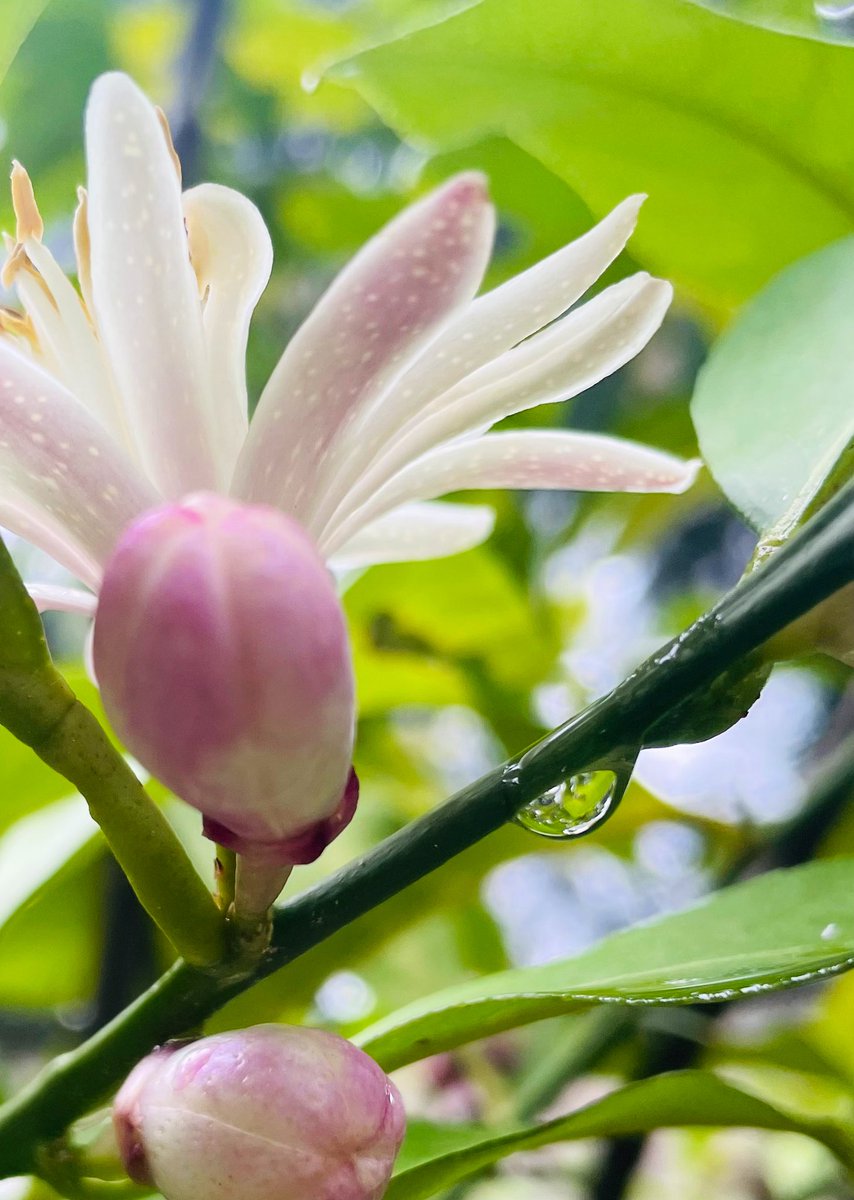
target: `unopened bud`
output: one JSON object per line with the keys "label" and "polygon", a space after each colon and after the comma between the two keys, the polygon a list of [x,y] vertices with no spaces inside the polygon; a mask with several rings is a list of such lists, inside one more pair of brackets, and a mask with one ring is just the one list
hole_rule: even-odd
{"label": "unopened bud", "polygon": [[313,1029],[268,1025],[209,1037],[184,1047],[157,1050],[134,1069],[120,1090],[114,1106],[114,1124],[126,1171],[136,1182],[156,1186],[168,1200],[197,1200],[201,1197],[227,1196],[233,1200],[379,1200],[385,1191],[405,1129],[405,1116],[398,1090],[371,1058],[337,1035]]}
{"label": "unopened bud", "polygon": [[353,815],[358,789],[351,769],[354,715],[353,680],[346,624],[330,575],[308,536],[296,522],[277,510],[202,494],[148,512],[127,528],[106,568],[95,622],[94,665],[106,711],[126,746],[150,772],[203,814],[206,835],[252,859],[284,867],[313,860]]}

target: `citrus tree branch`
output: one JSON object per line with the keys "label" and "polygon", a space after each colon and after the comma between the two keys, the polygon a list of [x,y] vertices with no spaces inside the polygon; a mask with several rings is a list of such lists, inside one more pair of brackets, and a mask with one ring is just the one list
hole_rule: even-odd
{"label": "citrus tree branch", "polygon": [[[788,624],[854,578],[854,486],[852,482],[761,568],[744,580],[697,622],[645,662],[617,688],[523,754],[491,772],[276,912],[271,950],[248,975],[206,974],[180,961],[121,1015],[73,1052],[55,1060],[25,1089],[0,1110],[0,1175],[30,1172],[38,1144],[61,1135],[67,1125],[105,1097],[137,1060],[155,1045],[197,1026],[226,1002],[264,976],[288,965],[328,937],[494,831],[530,801],[571,774],[643,744],[647,730],[704,690]],[[673,724],[674,742],[679,738],[678,722]]]}

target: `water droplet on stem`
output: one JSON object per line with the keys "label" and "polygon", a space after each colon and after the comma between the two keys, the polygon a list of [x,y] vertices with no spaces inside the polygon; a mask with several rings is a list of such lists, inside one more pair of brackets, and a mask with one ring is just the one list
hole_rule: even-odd
{"label": "water droplet on stem", "polygon": [[516,814],[515,821],[529,831],[543,837],[568,840],[587,834],[605,821],[622,796],[625,786],[620,787],[617,773],[609,769],[599,769],[579,773],[529,803]]}

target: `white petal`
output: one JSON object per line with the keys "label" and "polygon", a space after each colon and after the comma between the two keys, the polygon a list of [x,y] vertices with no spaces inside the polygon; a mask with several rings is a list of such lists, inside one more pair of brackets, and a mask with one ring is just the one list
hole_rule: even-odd
{"label": "white petal", "polygon": [[478,287],[489,256],[495,219],[480,175],[462,175],[407,209],[365,246],[333,284],[291,342],[264,391],[236,471],[234,491],[241,498],[278,504],[304,519],[325,487],[323,472],[336,439],[363,405],[370,404],[432,338],[460,305],[468,303]]}
{"label": "white petal", "polygon": [[409,504],[387,514],[363,528],[335,552],[329,564],[335,570],[349,570],[385,562],[412,561],[449,556],[469,549],[488,539],[494,524],[494,512],[490,507],[437,502],[426,504]]}
{"label": "white petal", "polygon": [[392,432],[402,427],[425,404],[567,311],[601,275],[624,247],[634,229],[644,196],[630,196],[589,232],[496,289],[480,297],[452,321],[402,376],[394,388],[369,410],[360,414],[338,455],[341,461],[335,480],[337,499],[366,468]]}
{"label": "white petal", "polygon": [[17,535],[46,553],[78,579],[96,589],[100,584],[102,572],[96,560],[84,550],[80,544],[59,521],[52,517],[40,506],[11,486],[6,479],[0,485],[0,526]]}
{"label": "white petal", "polygon": [[159,497],[96,418],[48,374],[8,342],[0,338],[0,496],[24,497],[51,519],[51,524],[63,529],[94,563],[104,564],[123,526],[139,513],[159,502]]}
{"label": "white petal", "polygon": [[22,269],[16,281],[22,299],[43,344],[49,348],[55,374],[66,387],[107,426],[117,439],[130,449],[129,431],[109,368],[78,294],[47,248],[31,237],[24,242],[27,255],[49,292],[49,297],[35,278]]}
{"label": "white petal", "polygon": [[477,371],[430,404],[398,436],[353,489],[323,532],[327,538],[356,508],[361,506],[399,470],[434,448],[476,430],[485,429],[505,417],[545,403],[568,399],[603,379],[635,356],[659,327],[672,297],[671,285],[641,273],[612,286],[554,324]]}
{"label": "white petal", "polygon": [[40,612],[51,611],[60,611],[94,617],[97,606],[97,596],[90,592],[86,592],[80,589],[47,583],[27,581],[27,590]]}
{"label": "white petal", "polygon": [[435,449],[399,473],[347,521],[327,548],[328,553],[360,527],[405,502],[429,500],[454,491],[483,488],[544,489],[627,492],[683,492],[693,483],[700,466],[699,460],[687,462],[662,451],[621,439],[587,432],[541,431],[504,432],[463,440]]}
{"label": "white petal", "polygon": [[203,318],[214,419],[215,452],[223,487],[228,484],[248,428],[248,416],[245,359],[250,317],[269,279],[273,258],[271,239],[259,211],[248,199],[230,188],[205,183],[185,193],[183,201],[191,258],[204,302]]}
{"label": "white petal", "polygon": [[113,73],[99,77],[92,90],[87,111],[88,208],[93,298],[97,323],[147,472],[167,497],[174,497],[198,488],[216,487],[217,481],[211,438],[208,376],[197,281],[190,265],[179,184],[171,154],[154,108],[128,76]]}

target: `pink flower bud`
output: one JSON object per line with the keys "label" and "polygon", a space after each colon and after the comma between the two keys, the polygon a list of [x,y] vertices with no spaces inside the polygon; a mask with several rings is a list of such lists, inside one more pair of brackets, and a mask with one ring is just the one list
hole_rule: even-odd
{"label": "pink flower bud", "polygon": [[345,620],[328,571],[302,527],[278,510],[202,494],[149,511],[126,528],[106,568],[95,621],[94,664],[106,710],[123,742],[148,770],[204,815],[207,835],[250,857],[283,866],[312,860],[349,820],[355,808],[357,786],[351,769],[354,715],[353,679]]}
{"label": "pink flower bud", "polygon": [[405,1117],[399,1091],[372,1059],[336,1034],[291,1026],[266,1025],[207,1038],[179,1048],[167,1047],[147,1057],[130,1074],[114,1102],[114,1125],[126,1170],[135,1181],[156,1186],[168,1200],[187,1200],[223,1196],[239,1200],[379,1200],[385,1191],[405,1129]]}

